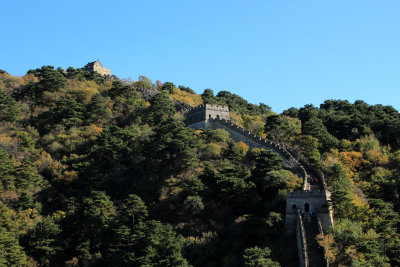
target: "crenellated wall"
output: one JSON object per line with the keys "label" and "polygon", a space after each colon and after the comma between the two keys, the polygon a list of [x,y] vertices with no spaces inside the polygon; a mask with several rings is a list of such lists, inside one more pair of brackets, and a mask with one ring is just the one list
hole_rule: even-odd
{"label": "crenellated wall", "polygon": [[207,123],[209,119],[221,119],[230,120],[229,109],[227,106],[223,106],[214,104],[204,104],[193,108],[189,109],[187,114],[186,115],[186,122],[189,126],[191,124],[195,125],[195,123],[203,121]]}

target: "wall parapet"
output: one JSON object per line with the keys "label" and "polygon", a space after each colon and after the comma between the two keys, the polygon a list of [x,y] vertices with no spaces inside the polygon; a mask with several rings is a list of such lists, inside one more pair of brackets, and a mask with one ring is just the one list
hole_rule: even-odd
{"label": "wall parapet", "polygon": [[[286,158],[292,160],[293,162],[297,162],[297,161],[284,147],[279,144],[267,139],[261,137],[237,125],[231,121],[229,120],[222,119],[216,118],[212,118],[214,119],[210,119],[210,121],[219,123],[243,135],[264,146],[276,151],[277,152],[282,155]],[[303,167],[302,173],[305,174],[305,171]]]}
{"label": "wall parapet", "polygon": [[326,191],[324,190],[319,191],[319,190],[306,191],[300,190],[302,191],[292,191],[287,193],[286,197],[287,199],[294,198],[319,198],[328,199],[328,197]]}
{"label": "wall parapet", "polygon": [[[317,220],[318,230],[319,234],[323,236],[324,234],[322,225],[321,221],[317,216]],[[321,247],[324,255],[324,267],[329,267],[329,260],[328,262],[326,255],[327,257],[327,253],[324,247]]]}
{"label": "wall parapet", "polygon": [[307,245],[305,230],[304,224],[303,223],[301,214],[299,210],[297,210],[296,236],[297,238],[299,256],[300,262],[300,266],[307,267],[309,266],[308,252]]}
{"label": "wall parapet", "polygon": [[196,107],[192,107],[188,112],[190,113],[200,111],[208,110],[221,111],[225,111],[229,112],[229,107],[227,106],[215,104],[203,104]]}

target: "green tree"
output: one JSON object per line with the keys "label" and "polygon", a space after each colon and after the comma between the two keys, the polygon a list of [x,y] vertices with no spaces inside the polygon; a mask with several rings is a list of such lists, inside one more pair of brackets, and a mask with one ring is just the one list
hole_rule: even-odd
{"label": "green tree", "polygon": [[353,206],[352,202],[351,189],[351,183],[349,179],[346,174],[345,170],[343,168],[340,164],[334,164],[331,170],[330,176],[332,177],[332,192],[331,199],[333,206],[338,214],[340,220],[348,214],[350,210]]}
{"label": "green tree", "polygon": [[249,267],[279,267],[280,265],[279,263],[270,259],[270,256],[271,252],[269,248],[265,247],[266,248],[262,248],[255,246],[257,247],[248,248],[244,250],[243,254],[244,262],[244,266]]}
{"label": "green tree", "polygon": [[164,225],[158,221],[147,221],[147,222],[139,224],[135,230],[132,237],[134,242],[132,249],[135,253],[135,257],[130,264],[137,266],[189,266],[186,260],[183,256],[181,252],[183,245],[183,239],[175,233],[170,225]]}
{"label": "green tree", "polygon": [[136,222],[140,222],[147,218],[148,214],[148,211],[146,206],[142,199],[138,196],[133,194],[131,194],[123,201],[122,206],[122,218],[126,218],[127,222],[130,218],[134,227],[135,223],[136,225]]}
{"label": "green tree", "polygon": [[15,267],[20,266],[28,266],[27,256],[19,244],[17,232],[15,226],[15,222],[12,221],[10,210],[0,201],[0,266],[11,266]]}
{"label": "green tree", "polygon": [[43,221],[39,222],[33,230],[28,234],[27,243],[27,249],[32,256],[39,262],[41,266],[53,266],[54,262],[54,258],[61,249],[59,242],[57,239],[61,231],[58,225],[51,216],[43,218]]}
{"label": "green tree", "polygon": [[175,113],[175,108],[166,91],[162,91],[162,92],[156,95],[151,99],[150,104],[151,104],[149,108],[148,109],[148,118],[149,122],[153,125],[157,125],[160,124],[168,119],[172,118]]}
{"label": "green tree", "polygon": [[39,100],[41,97],[44,91],[55,92],[59,91],[61,88],[65,87],[67,79],[64,76],[59,70],[55,70],[53,66],[42,66],[40,69],[30,70],[26,73],[35,75],[39,79],[38,83],[33,84],[33,100]]}
{"label": "green tree", "polygon": [[301,133],[301,121],[295,118],[284,116],[275,115],[267,116],[265,127],[265,131],[270,139],[275,140],[282,140],[286,141],[291,139],[290,138]]}
{"label": "green tree", "polygon": [[100,230],[109,225],[115,216],[116,212],[114,205],[110,198],[105,192],[99,191],[92,191],[89,197],[85,197],[82,202],[82,212],[85,219],[85,224],[92,230]]}
{"label": "green tree", "polygon": [[14,98],[13,98],[0,88],[0,121],[4,121],[13,122],[17,120],[21,113],[21,110],[17,104],[17,103]]}
{"label": "green tree", "polygon": [[308,135],[304,135],[299,138],[298,141],[300,145],[303,152],[303,154],[310,162],[310,163],[318,165],[320,161],[321,156],[319,151],[318,148],[320,144],[317,138]]}
{"label": "green tree", "polygon": [[101,94],[97,94],[92,97],[92,98],[89,103],[86,110],[87,114],[86,116],[90,122],[96,123],[103,119],[103,120],[109,118],[111,115],[111,110],[108,108],[106,100]]}
{"label": "green tree", "polygon": [[173,83],[169,82],[165,82],[162,87],[162,90],[165,90],[169,92],[173,92],[172,91],[175,87],[175,85]]}
{"label": "green tree", "polygon": [[216,101],[213,91],[210,89],[205,89],[201,96],[203,100],[204,103],[207,104],[212,104],[216,102]]}

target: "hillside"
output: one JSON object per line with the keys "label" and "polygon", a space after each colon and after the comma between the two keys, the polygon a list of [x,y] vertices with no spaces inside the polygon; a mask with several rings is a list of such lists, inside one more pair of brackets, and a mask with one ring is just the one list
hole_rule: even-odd
{"label": "hillside", "polygon": [[112,80],[98,74],[71,68],[64,70],[44,65],[18,78],[0,70],[0,252],[0,265],[11,266],[298,266],[296,239],[284,233],[286,193],[302,189],[302,178],[285,168],[281,157],[270,150],[251,148],[246,143],[233,141],[226,130],[218,129],[196,130],[186,127],[183,109],[209,103],[229,106],[231,121],[248,131],[297,151],[313,166],[323,171],[332,200],[335,216],[335,227],[319,238],[318,243],[325,248],[327,261],[345,266],[400,266],[399,192],[400,180],[400,113],[390,106],[370,105],[362,101],[327,100],[318,107],[307,105],[299,109],[291,108],[277,115],[265,104],[255,105],[228,91],[214,92],[207,88],[200,96],[189,88],[168,82],[153,82],[142,75],[135,81]]}

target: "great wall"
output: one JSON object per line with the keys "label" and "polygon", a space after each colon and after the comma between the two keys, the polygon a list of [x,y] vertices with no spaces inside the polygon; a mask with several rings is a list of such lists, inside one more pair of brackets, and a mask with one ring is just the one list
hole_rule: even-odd
{"label": "great wall", "polygon": [[[286,145],[277,143],[254,134],[230,121],[229,108],[225,106],[205,104],[194,108],[182,102],[174,100],[174,104],[177,109],[185,118],[187,127],[198,129],[222,129],[227,131],[232,139],[238,142],[243,142],[252,147],[262,148],[272,150],[279,154],[283,160],[283,168],[287,169],[296,174],[303,179],[303,185],[302,190],[287,193],[286,198],[285,231],[286,235],[296,235],[299,260],[300,267],[329,266],[329,263],[325,260],[323,248],[317,244],[316,235],[325,233],[333,224],[333,212],[328,203],[330,201],[331,195],[327,189],[323,173],[312,165],[294,149]],[[146,100],[150,100],[159,91],[139,88],[135,88]]]}

